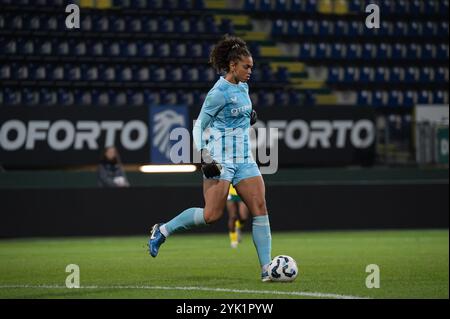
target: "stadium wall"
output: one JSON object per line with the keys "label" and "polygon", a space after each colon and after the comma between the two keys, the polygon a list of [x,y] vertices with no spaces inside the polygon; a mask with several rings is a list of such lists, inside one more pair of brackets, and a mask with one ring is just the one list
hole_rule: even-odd
{"label": "stadium wall", "polygon": [[[122,189],[0,189],[1,207],[0,237],[92,236],[127,235],[146,235],[154,223],[167,220],[188,207],[203,207],[202,187],[174,187],[153,187]],[[273,231],[362,229],[405,228],[448,228],[449,207],[448,202],[448,183],[425,184],[321,185],[305,185],[267,186],[267,204]],[[226,232],[226,220],[225,216],[218,223],[201,229],[196,232]]]}

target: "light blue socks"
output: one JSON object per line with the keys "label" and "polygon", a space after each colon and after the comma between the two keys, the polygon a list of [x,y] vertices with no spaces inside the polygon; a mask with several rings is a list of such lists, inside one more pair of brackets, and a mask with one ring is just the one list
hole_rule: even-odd
{"label": "light blue socks", "polygon": [[261,216],[257,216],[253,217],[252,230],[252,235],[254,244],[256,248],[261,268],[271,262],[271,236],[270,225],[268,215],[263,215]]}
{"label": "light blue socks", "polygon": [[197,226],[206,225],[203,213],[203,208],[190,208],[185,210],[181,213],[168,222],[161,226],[160,229],[161,233],[166,237],[176,232],[183,230],[187,230]]}

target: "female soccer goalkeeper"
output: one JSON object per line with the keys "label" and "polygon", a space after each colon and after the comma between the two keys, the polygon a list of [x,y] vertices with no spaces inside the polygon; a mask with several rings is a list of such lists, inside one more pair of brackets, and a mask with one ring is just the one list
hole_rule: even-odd
{"label": "female soccer goalkeeper", "polygon": [[[210,55],[210,63],[218,72],[223,74],[208,93],[206,97],[193,130],[194,141],[197,148],[202,154],[203,188],[205,203],[205,208],[188,208],[166,223],[154,224],[149,241],[149,249],[151,256],[156,257],[160,247],[167,237],[178,231],[213,223],[220,219],[224,211],[230,183],[234,186],[238,194],[246,204],[253,218],[252,223],[252,235],[261,267],[261,281],[271,281],[266,268],[271,260],[271,232],[265,198],[265,185],[259,169],[252,156],[249,135],[249,128],[256,120],[256,113],[252,108],[247,81],[252,73],[253,61],[251,54],[244,41],[240,38],[226,35],[223,39],[216,44]],[[208,137],[204,139],[204,130],[209,127],[211,132]]]}

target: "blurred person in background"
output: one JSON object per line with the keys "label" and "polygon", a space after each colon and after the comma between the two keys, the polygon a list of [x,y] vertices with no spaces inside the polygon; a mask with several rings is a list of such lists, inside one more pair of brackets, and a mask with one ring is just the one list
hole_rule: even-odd
{"label": "blurred person in background", "polygon": [[230,183],[230,187],[226,205],[227,210],[228,214],[228,225],[230,241],[231,248],[236,248],[242,239],[242,230],[245,224],[249,217],[249,212],[247,207],[237,193],[236,189]]}
{"label": "blurred person in background", "polygon": [[125,187],[129,187],[130,185],[123,169],[119,154],[117,150],[114,146],[110,146],[105,148],[102,154],[97,170],[97,174],[98,186],[108,188]]}

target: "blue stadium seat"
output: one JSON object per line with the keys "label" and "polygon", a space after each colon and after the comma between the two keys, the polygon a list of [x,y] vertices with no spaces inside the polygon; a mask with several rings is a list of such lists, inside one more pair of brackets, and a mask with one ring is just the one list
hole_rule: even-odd
{"label": "blue stadium seat", "polygon": [[276,90],[274,94],[274,98],[277,104],[277,106],[285,106],[289,105],[289,94],[286,92],[282,90]]}
{"label": "blue stadium seat", "polygon": [[[300,25],[299,21],[295,20],[288,20],[287,27],[287,33],[290,35],[296,36],[299,35],[300,31]],[[283,34],[283,29],[281,31]],[[284,23],[283,24],[284,26]]]}
{"label": "blue stadium seat", "polygon": [[272,35],[282,35],[284,32],[284,21],[280,19],[278,19],[272,22],[272,29],[271,31]]}
{"label": "blue stadium seat", "polygon": [[409,11],[409,6],[408,4],[409,0],[397,0],[392,3],[394,8],[394,12],[398,14],[407,14]]}
{"label": "blue stadium seat", "polygon": [[152,17],[144,17],[142,20],[142,24],[143,32],[146,33],[155,33],[159,32],[158,29],[158,21],[156,18]]}
{"label": "blue stadium seat", "polygon": [[390,73],[390,81],[394,83],[400,83],[403,81],[404,77],[404,69],[400,67],[397,66],[393,68]]}
{"label": "blue stadium seat", "polygon": [[425,90],[421,90],[418,95],[417,102],[419,104],[429,104],[430,102],[430,92]]}
{"label": "blue stadium seat", "polygon": [[373,91],[372,101],[372,105],[375,107],[381,107],[386,105],[386,93],[382,91],[375,91],[374,93]]}
{"label": "blue stadium seat", "polygon": [[127,65],[122,65],[124,66],[119,66],[117,70],[116,71],[116,76],[118,80],[118,81],[125,82],[129,82],[133,80],[133,70],[131,66]]}
{"label": "blue stadium seat", "polygon": [[57,95],[55,91],[50,89],[41,89],[39,95],[40,93],[40,99],[39,97],[40,103],[40,104],[50,106],[56,105],[57,103]]}
{"label": "blue stadium seat", "polygon": [[299,59],[307,59],[311,58],[315,56],[315,45],[311,43],[304,43],[300,45]]}
{"label": "blue stadium seat", "polygon": [[353,44],[348,45],[347,48],[346,58],[350,60],[357,59],[359,59],[361,56],[361,45],[352,43]]}
{"label": "blue stadium seat", "polygon": [[33,55],[35,52],[35,42],[31,39],[26,39],[28,40],[22,39],[17,42],[17,49],[19,54],[22,55]]}
{"label": "blue stadium seat", "polygon": [[259,0],[259,10],[267,12],[271,11],[272,7],[271,9],[271,0]]}
{"label": "blue stadium seat", "polygon": [[391,90],[393,91],[389,91],[388,95],[388,99],[387,106],[392,107],[398,107],[400,104],[400,99],[402,95],[400,91],[396,90]]}
{"label": "blue stadium seat", "polygon": [[300,105],[302,101],[302,96],[300,92],[295,90],[290,90],[289,93],[289,105],[294,106],[300,106]]}
{"label": "blue stadium seat", "polygon": [[370,43],[365,43],[362,48],[361,57],[364,59],[369,60],[373,59],[374,55],[374,45]]}
{"label": "blue stadium seat", "polygon": [[[42,16],[36,15],[35,14],[31,16],[25,21],[25,27],[27,30],[34,31],[41,30],[39,29],[43,28],[45,16],[40,17]],[[0,22],[0,29],[1,27],[1,20]]]}
{"label": "blue stadium seat", "polygon": [[438,24],[439,31],[439,35],[441,35],[447,37],[448,37],[449,33],[449,25],[448,21],[443,21]]}
{"label": "blue stadium seat", "polygon": [[420,0],[411,0],[409,4],[409,13],[414,16],[419,16],[423,13],[422,2],[424,1]]}
{"label": "blue stadium seat", "polygon": [[339,83],[341,79],[341,69],[338,67],[329,67],[328,70],[328,82],[331,83]]}
{"label": "blue stadium seat", "polygon": [[347,36],[349,33],[349,24],[347,21],[341,20],[339,20],[335,22],[333,26],[333,35],[336,36]]}
{"label": "blue stadium seat", "polygon": [[362,90],[363,91],[358,91],[357,98],[357,102],[358,106],[367,106],[372,104],[371,102],[372,98],[372,94],[370,91]]}
{"label": "blue stadium seat", "polygon": [[126,106],[128,105],[127,96],[126,92],[122,90],[113,90],[110,94],[111,98],[110,99],[111,104],[115,106]]}
{"label": "blue stadium seat", "polygon": [[83,77],[83,74],[82,69],[86,66],[84,65],[81,66],[73,64],[69,64],[65,65],[66,70],[65,71],[66,78],[70,81],[74,81],[85,80]]}
{"label": "blue stadium seat", "polygon": [[287,68],[283,67],[279,67],[275,75],[276,80],[281,83],[287,83],[289,80],[289,73]]}
{"label": "blue stadium seat", "polygon": [[394,13],[395,9],[394,2],[389,0],[384,0],[379,4],[380,10],[383,14],[384,15],[388,15]]}
{"label": "blue stadium seat", "polygon": [[200,79],[200,75],[199,70],[195,67],[190,66],[186,67],[185,65],[182,72],[183,78],[182,80],[185,82],[197,82],[204,79]]}
{"label": "blue stadium seat", "polygon": [[255,12],[256,10],[256,0],[245,0],[244,3],[244,7],[243,7],[245,11]]}
{"label": "blue stadium seat", "polygon": [[375,82],[382,83],[389,81],[388,74],[388,69],[383,67],[377,67],[375,71],[375,79],[374,77]]}
{"label": "blue stadium seat", "polygon": [[443,67],[438,67],[440,68],[435,69],[435,81],[438,82],[444,82],[448,81],[448,69],[447,69]]}
{"label": "blue stadium seat", "polygon": [[[182,66],[177,66],[175,65],[171,67],[169,66],[166,67],[167,80],[171,82],[180,82],[185,79],[183,79],[183,71],[181,67]],[[195,68],[193,67],[191,66],[191,68]]]}
{"label": "blue stadium seat", "polygon": [[319,43],[317,44],[316,45],[316,51],[315,58],[319,59],[323,59],[327,57],[328,55],[329,48],[328,44],[324,43]]}
{"label": "blue stadium seat", "polygon": [[408,67],[405,71],[404,81],[408,83],[412,83],[417,81],[418,73],[418,69],[415,67]]}
{"label": "blue stadium seat", "polygon": [[415,60],[420,59],[421,56],[420,51],[420,45],[419,45],[415,43],[410,43],[407,45],[407,49],[406,58],[411,60]]}
{"label": "blue stadium seat", "polygon": [[57,101],[58,105],[62,105],[67,106],[73,105],[75,103],[75,99],[74,94],[71,90],[63,89],[58,89],[57,94]]}
{"label": "blue stadium seat", "polygon": [[67,40],[56,40],[54,44],[56,55],[61,56],[67,56],[72,54],[70,47],[69,41]]}
{"label": "blue stadium seat", "polygon": [[7,64],[2,64],[0,67],[0,80],[11,80],[12,78],[12,74],[11,65]]}
{"label": "blue stadium seat", "polygon": [[416,103],[416,92],[412,91],[407,91],[403,96],[403,102],[402,104],[406,107],[413,107]]}
{"label": "blue stadium seat", "polygon": [[134,33],[138,33],[143,31],[143,24],[139,16],[127,16],[125,20],[126,22],[126,31],[129,32]]}
{"label": "blue stadium seat", "polygon": [[28,106],[32,106],[39,105],[40,103],[40,95],[38,90],[34,89],[30,89],[26,88],[21,93],[22,104],[24,104]]}
{"label": "blue stadium seat", "polygon": [[177,97],[176,95],[177,103],[180,105],[191,105],[193,100],[192,92],[179,90],[176,93]]}
{"label": "blue stadium seat", "polygon": [[437,13],[438,5],[438,4],[436,1],[432,0],[427,0],[423,2],[423,13],[426,15],[433,15]]}
{"label": "blue stadium seat", "polygon": [[316,13],[317,11],[317,0],[304,0],[304,11],[308,13]]}
{"label": "blue stadium seat", "polygon": [[301,12],[303,10],[302,5],[302,0],[291,0],[290,3],[290,11],[293,12]]}
{"label": "blue stadium seat", "polygon": [[431,21],[428,21],[423,24],[422,25],[422,33],[424,37],[431,37],[436,35],[437,33],[437,24]]}
{"label": "blue stadium seat", "polygon": [[141,57],[151,57],[155,55],[155,51],[154,42],[152,41],[140,41],[137,43],[138,49],[138,55]]}
{"label": "blue stadium seat", "polygon": [[409,24],[408,36],[414,38],[414,37],[416,38],[422,35],[422,30],[421,28],[422,26],[423,25],[418,22],[414,21]]}
{"label": "blue stadium seat", "polygon": [[[333,43],[331,47],[330,57],[334,59],[339,59],[344,57],[344,55],[345,45],[344,45],[340,43]],[[349,59],[348,54],[347,55],[347,59]],[[356,52],[351,52],[354,53]]]}
{"label": "blue stadium seat", "polygon": [[439,9],[438,11],[442,17],[443,16],[448,17],[449,7],[449,1],[447,0],[440,0],[439,3]]}
{"label": "blue stadium seat", "polygon": [[353,12],[360,13],[363,7],[362,4],[363,3],[362,0],[349,0],[348,2],[348,6],[349,12]]}
{"label": "blue stadium seat", "polygon": [[360,71],[359,81],[363,83],[367,83],[373,81],[374,72],[373,68],[369,67],[363,67]]}
{"label": "blue stadium seat", "polygon": [[4,104],[7,105],[19,105],[21,102],[22,97],[21,93],[18,89],[14,89],[6,88],[3,91],[3,96]]}
{"label": "blue stadium seat", "polygon": [[178,58],[182,58],[186,56],[187,54],[187,47],[185,43],[177,41],[175,43],[175,41],[171,43],[171,47],[170,51],[171,53],[171,57]]}
{"label": "blue stadium seat", "polygon": [[353,37],[361,35],[363,30],[362,25],[359,21],[351,21],[348,26],[348,35]]}
{"label": "blue stadium seat", "polygon": [[121,56],[121,45],[118,41],[114,41],[107,44],[106,45],[106,54],[111,57],[117,57]]}
{"label": "blue stadium seat", "polygon": [[394,35],[394,28],[392,23],[388,21],[384,21],[384,19],[381,23],[380,27],[377,31],[378,36],[390,36]]}
{"label": "blue stadium seat", "polygon": [[392,46],[392,48],[391,55],[392,59],[399,60],[403,59],[405,56],[405,48],[403,44],[397,43]]}
{"label": "blue stadium seat", "polygon": [[155,49],[155,57],[162,58],[166,58],[170,56],[170,47],[169,43],[165,42],[156,42],[154,43]]}
{"label": "blue stadium seat", "polygon": [[116,77],[116,67],[113,65],[102,65],[100,68],[100,75],[99,77],[101,81],[104,81],[113,82],[117,80]]}
{"label": "blue stadium seat", "polygon": [[176,1],[177,0],[166,0],[161,2],[161,8],[167,10],[171,10],[176,9],[177,6]]}
{"label": "blue stadium seat", "polygon": [[71,45],[70,45],[73,51],[76,56],[83,56],[87,55],[88,51],[88,47],[87,43],[83,40],[71,40]]}
{"label": "blue stadium seat", "polygon": [[352,83],[358,81],[359,77],[358,76],[358,72],[356,68],[352,67],[346,67],[344,70],[343,82],[350,83]]}
{"label": "blue stadium seat", "polygon": [[442,104],[446,103],[445,98],[445,93],[442,91],[433,91],[432,99],[431,103],[436,104]]}
{"label": "blue stadium seat", "polygon": [[[206,16],[205,19],[204,23],[205,25],[205,30],[209,33],[218,33],[218,29],[213,17],[211,16]],[[189,29],[184,28],[183,32],[190,32]]]}
{"label": "blue stadium seat", "polygon": [[82,78],[85,81],[97,81],[99,78],[99,71],[97,66],[96,65],[88,64],[87,65],[83,65],[81,66]]}
{"label": "blue stadium seat", "polygon": [[47,68],[49,74],[50,80],[57,81],[62,81],[67,79],[68,77],[65,76],[65,69],[63,65],[48,65]]}
{"label": "blue stadium seat", "polygon": [[286,0],[275,0],[275,11],[281,12],[285,12],[289,9],[287,9],[288,5],[288,1]]}
{"label": "blue stadium seat", "polygon": [[109,30],[112,32],[116,33],[125,32],[127,28],[126,21],[126,20],[128,17],[119,16],[115,15],[110,15],[109,18]]}
{"label": "blue stadium seat", "polygon": [[270,82],[270,81],[274,80],[273,77],[272,72],[270,66],[266,64],[262,64],[260,67],[261,73],[261,77],[262,81],[266,82]]}
{"label": "blue stadium seat", "polygon": [[104,47],[102,42],[100,41],[89,41],[87,45],[87,49],[88,55],[93,56],[100,57],[104,55]]}
{"label": "blue stadium seat", "polygon": [[37,48],[37,53],[40,55],[48,56],[53,55],[53,45],[52,41],[48,40],[43,40],[45,41],[40,42],[38,47]]}
{"label": "blue stadium seat", "polygon": [[447,44],[442,43],[438,45],[436,52],[436,58],[442,60],[448,60],[449,58],[449,51],[448,44]]}
{"label": "blue stadium seat", "polygon": [[406,36],[408,31],[408,27],[406,23],[402,21],[398,21],[394,24],[393,28],[394,30],[393,32],[395,36],[400,37]]}
{"label": "blue stadium seat", "polygon": [[391,56],[391,45],[386,43],[380,43],[379,45],[375,47],[376,53],[375,52],[375,57],[380,60],[382,60],[389,59]]}
{"label": "blue stadium seat", "polygon": [[133,77],[134,81],[143,82],[147,82],[151,80],[151,71],[150,67],[146,66],[137,66],[137,67],[133,69]]}
{"label": "blue stadium seat", "polygon": [[316,21],[312,20],[306,20],[301,24],[302,26],[302,34],[305,35],[315,35],[316,33],[316,29],[317,25]]}
{"label": "blue stadium seat", "polygon": [[[81,13],[80,18],[80,29],[84,31],[82,32],[89,31],[93,31],[94,27],[94,19],[92,15],[86,14],[88,15],[82,15]],[[53,30],[51,28],[51,26],[47,26],[48,31],[49,30]]]}
{"label": "blue stadium seat", "polygon": [[223,19],[221,22],[220,26],[219,26],[218,30],[223,33],[233,34],[234,33],[234,29],[233,24],[230,19]]}
{"label": "blue stadium seat", "polygon": [[110,30],[109,19],[107,16],[94,16],[93,19],[93,30],[91,31],[98,32],[107,32]]}
{"label": "blue stadium seat", "polygon": [[324,20],[319,23],[319,34],[325,36],[332,34],[332,27],[333,27],[332,23],[328,20]]}
{"label": "blue stadium seat", "polygon": [[145,105],[145,101],[143,92],[142,91],[132,90],[128,90],[127,93],[127,101],[129,105],[134,106],[138,106]]}
{"label": "blue stadium seat", "polygon": [[422,48],[422,59],[430,60],[434,59],[436,50],[435,45],[431,44],[424,44],[426,45],[422,45],[421,50]]}

